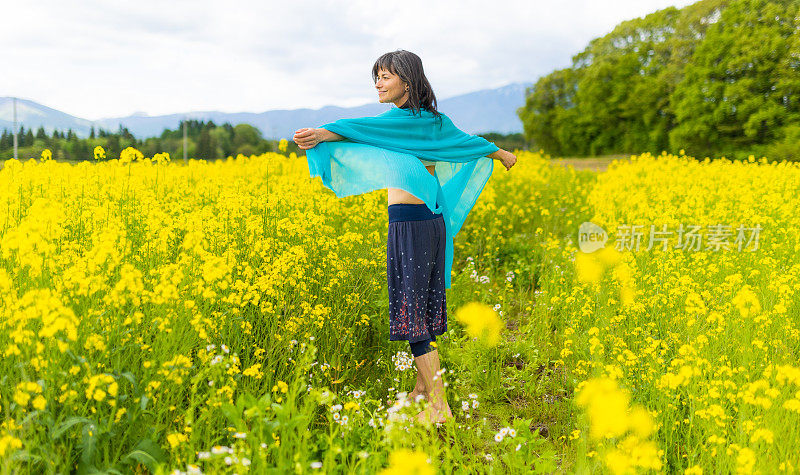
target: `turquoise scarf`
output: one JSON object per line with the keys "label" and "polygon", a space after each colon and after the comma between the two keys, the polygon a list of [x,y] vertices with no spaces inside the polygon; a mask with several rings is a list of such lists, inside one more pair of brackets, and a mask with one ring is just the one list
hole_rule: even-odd
{"label": "turquoise scarf", "polygon": [[[445,273],[445,287],[450,289],[453,258],[453,240],[473,207],[493,171],[493,159],[486,157],[500,148],[480,137],[468,134],[458,129],[446,115],[442,114],[437,118],[429,110],[422,108],[416,114],[410,109],[394,107],[374,117],[342,119],[319,127],[343,136],[346,140],[319,143],[306,152],[311,177],[320,176],[324,185],[333,191],[340,198],[386,188],[400,188],[423,200],[433,213],[443,215],[446,232]],[[430,174],[419,159],[436,161],[434,176]]]}

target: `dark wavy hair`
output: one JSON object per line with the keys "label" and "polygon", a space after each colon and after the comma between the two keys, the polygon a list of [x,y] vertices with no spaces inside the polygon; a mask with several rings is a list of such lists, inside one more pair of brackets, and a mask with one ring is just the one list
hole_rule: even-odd
{"label": "dark wavy hair", "polygon": [[424,73],[421,59],[414,53],[404,50],[396,50],[382,55],[376,61],[372,68],[373,82],[377,82],[379,71],[383,69],[387,70],[394,74],[399,76],[401,80],[409,85],[409,91],[408,104],[413,113],[418,113],[421,108],[429,110],[433,115],[441,120],[441,115],[437,110],[437,101],[431,86]]}

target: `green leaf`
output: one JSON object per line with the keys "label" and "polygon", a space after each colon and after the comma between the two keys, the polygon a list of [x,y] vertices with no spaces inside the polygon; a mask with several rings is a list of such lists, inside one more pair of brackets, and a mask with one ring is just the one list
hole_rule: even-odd
{"label": "green leaf", "polygon": [[83,425],[81,446],[81,461],[88,465],[94,465],[94,460],[96,453],[96,447],[99,434],[99,430],[96,425],[91,421],[89,421]]}
{"label": "green leaf", "polygon": [[121,374],[122,377],[128,380],[131,384],[135,393],[137,387],[135,377],[131,372],[126,372]]}
{"label": "green leaf", "polygon": [[82,423],[88,423],[92,421],[84,417],[71,417],[66,420],[51,431],[50,437],[53,439],[57,439],[63,435],[67,430],[76,425]]}
{"label": "green leaf", "polygon": [[224,403],[221,407],[222,412],[233,426],[237,427],[237,429],[244,425],[238,408],[234,406],[229,403]]}
{"label": "green leaf", "polygon": [[41,456],[35,455],[26,450],[18,450],[11,455],[11,460],[15,461],[36,462],[40,462],[43,460]]}
{"label": "green leaf", "polygon": [[166,461],[165,455],[161,447],[150,439],[145,438],[139,441],[136,447],[122,458],[122,462],[126,464],[140,463],[148,468],[150,472],[155,473],[157,465]]}

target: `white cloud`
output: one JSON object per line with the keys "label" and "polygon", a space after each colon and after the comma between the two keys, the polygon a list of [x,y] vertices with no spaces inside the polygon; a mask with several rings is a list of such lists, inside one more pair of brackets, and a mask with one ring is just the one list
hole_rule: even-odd
{"label": "white cloud", "polygon": [[0,32],[0,63],[5,71],[0,76],[0,96],[20,96],[86,119],[126,115],[139,110],[153,115],[205,110],[262,112],[271,109],[317,108],[327,105],[353,106],[376,100],[370,72],[375,59],[385,52],[404,48],[420,56],[438,99],[518,81],[533,81],[554,69],[566,67],[592,38],[605,34],[618,23],[672,5],[680,7],[692,2],[660,0],[616,0],[612,2],[569,0],[560,3],[524,0],[488,2],[481,0],[442,1],[418,0],[384,3],[355,0],[344,2],[322,1],[309,2],[243,1],[228,3],[204,1],[158,2],[146,0],[135,2],[82,1],[70,3],[49,0],[4,5],[5,23]]}

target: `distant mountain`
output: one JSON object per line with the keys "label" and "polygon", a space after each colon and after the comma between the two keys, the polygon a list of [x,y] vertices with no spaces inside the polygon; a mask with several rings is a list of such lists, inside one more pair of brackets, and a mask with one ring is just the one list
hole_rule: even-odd
{"label": "distant mountain", "polygon": [[[50,135],[55,128],[66,132],[71,127],[77,135],[87,137],[90,132],[91,122],[42,105],[30,100],[17,98],[17,124],[24,126],[26,130],[33,128],[34,131],[43,125]],[[9,97],[0,97],[0,130],[4,129],[13,130],[13,99]]]}
{"label": "distant mountain", "polygon": [[[205,111],[153,116],[138,112],[130,116],[118,118],[107,118],[94,121],[79,118],[24,99],[17,99],[17,121],[26,129],[37,129],[42,125],[49,134],[56,128],[64,132],[70,127],[79,137],[89,137],[91,125],[111,131],[116,131],[122,125],[138,138],[160,136],[165,128],[176,129],[182,119],[213,120],[218,126],[226,122],[233,124],[248,123],[260,129],[265,138],[290,138],[297,129],[303,127],[315,127],[343,118],[374,116],[394,106],[389,104],[373,103],[355,107],[346,108],[335,106],[326,106],[319,109],[272,110],[260,113],[227,113],[215,111]],[[438,109],[452,119],[456,126],[471,134],[495,132],[504,134],[522,132],[522,124],[515,111],[525,103],[525,90],[533,83],[513,83],[496,89],[487,89],[439,100]],[[12,98],[0,96],[0,129],[12,129]]]}

